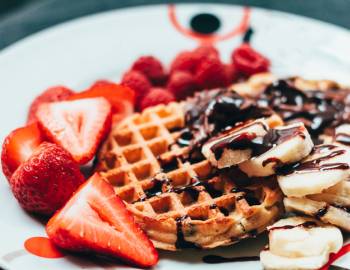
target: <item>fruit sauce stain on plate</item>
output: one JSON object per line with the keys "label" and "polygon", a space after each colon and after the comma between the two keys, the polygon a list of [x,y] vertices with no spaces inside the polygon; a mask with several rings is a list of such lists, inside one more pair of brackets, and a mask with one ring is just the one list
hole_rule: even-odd
{"label": "fruit sauce stain on plate", "polygon": [[37,256],[45,258],[61,258],[65,256],[62,251],[61,251],[51,242],[49,238],[45,237],[31,237],[26,240],[24,244],[25,249],[30,253]]}

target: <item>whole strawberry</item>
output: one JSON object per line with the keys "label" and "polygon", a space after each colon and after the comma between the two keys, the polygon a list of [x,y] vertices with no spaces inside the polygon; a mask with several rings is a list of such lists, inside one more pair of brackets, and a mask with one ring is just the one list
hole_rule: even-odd
{"label": "whole strawberry", "polygon": [[27,211],[39,214],[50,215],[63,206],[77,188],[84,182],[84,178],[79,169],[78,165],[69,153],[61,147],[55,144],[44,142],[35,150],[31,157],[21,164],[13,174],[10,182],[11,188],[14,195],[22,207]]}

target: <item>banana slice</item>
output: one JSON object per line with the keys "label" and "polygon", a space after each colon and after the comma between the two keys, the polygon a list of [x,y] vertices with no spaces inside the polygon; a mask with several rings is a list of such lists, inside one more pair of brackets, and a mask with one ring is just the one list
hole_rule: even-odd
{"label": "banana slice", "polygon": [[283,200],[286,212],[296,212],[301,213],[305,215],[312,216],[326,223],[332,224],[349,232],[350,232],[350,213],[348,208],[340,206],[334,205],[329,204],[325,202],[316,201],[306,197],[302,198],[291,197],[287,198],[287,197]]}
{"label": "banana slice", "polygon": [[259,153],[257,156],[239,164],[239,168],[249,176],[252,177],[263,177],[272,175],[276,173],[276,168],[285,164],[288,164],[296,162],[306,157],[311,151],[313,147],[313,143],[307,130],[302,123],[297,123],[286,126],[277,127],[268,131],[260,145],[255,152]]}
{"label": "banana slice", "polygon": [[282,219],[277,222],[268,228],[269,234],[269,249],[261,251],[260,258],[262,263],[266,269],[317,269],[323,266],[328,261],[330,253],[339,251],[343,244],[343,240],[341,232],[338,228],[330,225],[326,225],[314,219],[305,217],[290,217],[292,218]]}
{"label": "banana slice", "polygon": [[335,130],[335,138],[336,142],[338,142],[345,145],[349,146],[350,144],[350,124],[345,124],[338,126]]}
{"label": "banana slice", "polygon": [[240,163],[251,158],[253,151],[250,146],[254,140],[261,138],[266,134],[269,128],[267,124],[264,120],[254,120],[256,121],[247,124],[239,128],[232,129],[217,137],[213,138],[203,145],[202,150],[203,155],[209,160],[212,165],[219,168],[223,168],[232,166]]}
{"label": "banana slice", "polygon": [[343,207],[348,208],[350,209],[350,181],[341,181],[341,182],[325,190],[321,193],[317,194],[309,195],[306,197],[313,200],[321,202],[325,202],[332,205],[335,205]]}
{"label": "banana slice", "polygon": [[336,145],[324,144],[316,146],[310,155],[299,163],[292,165],[283,167],[279,169],[278,182],[283,192],[287,196],[302,197],[306,195],[321,193],[324,190],[342,181],[347,180],[350,176],[350,153],[348,149]]}

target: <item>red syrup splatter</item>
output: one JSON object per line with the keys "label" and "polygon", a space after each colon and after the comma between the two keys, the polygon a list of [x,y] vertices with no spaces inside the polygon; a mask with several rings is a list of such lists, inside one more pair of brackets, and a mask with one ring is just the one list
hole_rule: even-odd
{"label": "red syrup splatter", "polygon": [[350,244],[348,244],[344,246],[336,253],[332,253],[330,256],[330,258],[328,262],[328,263],[318,270],[328,270],[331,265],[338,259],[342,257],[348,253],[350,252]]}

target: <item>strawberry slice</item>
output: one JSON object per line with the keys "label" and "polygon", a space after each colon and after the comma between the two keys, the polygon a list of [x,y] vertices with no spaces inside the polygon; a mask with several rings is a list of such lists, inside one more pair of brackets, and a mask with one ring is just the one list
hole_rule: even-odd
{"label": "strawberry slice", "polygon": [[25,161],[31,156],[34,151],[44,140],[37,123],[34,123],[27,126],[19,128],[11,132],[5,139],[3,143],[1,157],[2,169],[4,173],[8,180],[9,180],[16,169]]}
{"label": "strawberry slice", "polygon": [[129,213],[121,199],[116,195],[112,186],[104,180],[96,172],[87,182],[82,185],[61,210],[54,215],[49,221],[46,227],[46,231],[50,239],[58,246],[64,249],[77,252],[95,252],[99,254],[111,256],[140,267],[150,267],[154,265],[158,262],[158,255],[152,243],[138,226],[134,222],[133,216]]}
{"label": "strawberry slice", "polygon": [[62,86],[55,86],[47,89],[34,99],[31,104],[28,113],[27,120],[27,124],[30,124],[36,121],[37,121],[36,114],[38,108],[42,103],[51,102],[61,101],[65,100],[70,96],[74,94],[74,92],[70,89],[66,87]]}
{"label": "strawberry slice", "polygon": [[78,163],[83,164],[92,159],[96,152],[99,145],[109,131],[111,126],[111,106],[105,98],[92,98],[73,101],[66,101],[42,104],[38,109],[37,114],[40,126],[48,138],[52,141],[58,144],[68,151]]}
{"label": "strawberry slice", "polygon": [[92,85],[89,89],[76,94],[69,97],[69,100],[74,100],[88,98],[99,97],[103,97],[107,99],[110,103],[112,107],[113,122],[117,122],[117,120],[121,119],[133,113],[134,109],[135,99],[135,92],[131,88],[110,82],[105,80],[101,80]]}

